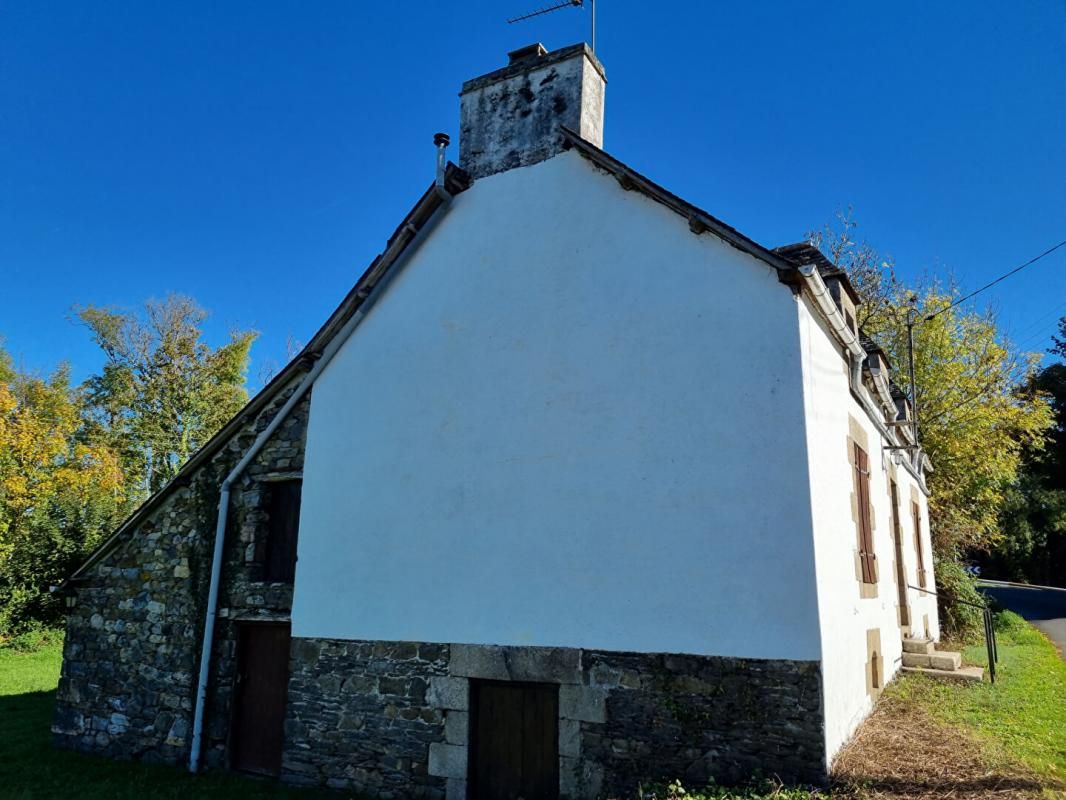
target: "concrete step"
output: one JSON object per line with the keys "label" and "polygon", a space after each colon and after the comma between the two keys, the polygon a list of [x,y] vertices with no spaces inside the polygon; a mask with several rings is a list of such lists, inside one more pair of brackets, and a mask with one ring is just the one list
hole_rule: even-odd
{"label": "concrete step", "polygon": [[903,638],[903,653],[925,654],[929,654],[933,652],[935,645],[931,639],[919,639]]}
{"label": "concrete step", "polygon": [[965,682],[981,682],[983,678],[983,667],[964,667],[954,670],[933,669],[927,668],[903,666],[901,671],[905,673],[925,675],[933,678],[962,681]]}
{"label": "concrete step", "polygon": [[933,651],[928,654],[903,653],[903,666],[909,667],[950,671],[958,669],[961,665],[961,654],[957,652],[943,651]]}

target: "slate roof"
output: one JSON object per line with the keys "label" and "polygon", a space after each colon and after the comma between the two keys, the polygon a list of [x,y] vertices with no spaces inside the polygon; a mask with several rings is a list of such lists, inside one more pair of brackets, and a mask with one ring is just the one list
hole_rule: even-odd
{"label": "slate roof", "polygon": [[[83,576],[86,571],[117,544],[122,534],[136,527],[169,496],[171,491],[185,484],[193,472],[213,457],[246,424],[250,422],[287,386],[300,374],[310,369],[331,339],[359,309],[391,265],[402,253],[413,238],[412,234],[420,231],[443,201],[432,184],[404,218],[387,241],[385,249],[373,260],[343,300],[302,350],[227,423],[186,462],[174,478],[149,498],[120,525],[58,588],[63,589],[72,581]],[[468,174],[453,163],[448,163],[445,173],[445,189],[454,196],[468,189],[473,184]],[[405,238],[402,246],[395,247]]]}
{"label": "slate roof", "polygon": [[[309,369],[331,339],[359,309],[377,283],[410,241],[410,231],[419,231],[443,201],[431,185],[388,239],[385,250],[374,259],[348,294],[299,354],[248,402],[245,407],[189,459],[174,478],[151,497],[120,525],[59,588],[80,577],[118,542],[122,534],[134,528],[162,503],[173,489],[185,484],[193,472],[212,457],[247,423],[252,420],[299,374]],[[766,248],[714,216],[668,191],[564,126],[562,130],[567,146],[615,177],[623,189],[638,191],[685,217],[694,233],[710,232],[732,246],[761,260],[776,269],[782,282],[792,284],[798,281],[798,267],[815,262],[823,277],[839,278],[852,296],[858,300],[845,273],[834,265],[812,244],[803,242],[772,249]],[[468,189],[473,183],[467,172],[450,162],[446,170],[446,188],[454,196]],[[406,235],[407,242],[395,252],[393,245]]]}

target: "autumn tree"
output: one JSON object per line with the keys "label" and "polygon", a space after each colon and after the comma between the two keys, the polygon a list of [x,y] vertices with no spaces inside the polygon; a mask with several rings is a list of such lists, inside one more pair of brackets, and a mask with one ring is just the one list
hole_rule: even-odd
{"label": "autumn tree", "polygon": [[0,349],[0,632],[11,632],[37,621],[50,621],[57,612],[48,587],[61,581],[79,558],[89,551],[116,523],[124,503],[123,478],[116,455],[103,443],[86,436],[79,393],[71,387],[67,370],[62,367],[46,380],[17,371],[6,354]]}
{"label": "autumn tree", "polygon": [[[1044,393],[1024,390],[1031,382],[1040,357],[1015,351],[1001,334],[992,311],[969,305],[955,305],[961,294],[953,283],[930,281],[907,287],[897,276],[891,259],[881,257],[875,248],[856,238],[856,226],[850,212],[810,237],[849,274],[865,305],[860,315],[864,329],[885,349],[893,366],[893,379],[905,390],[909,385],[908,327],[913,327],[915,399],[921,444],[934,466],[927,476],[932,534],[941,600],[950,603],[952,596],[973,596],[973,589],[962,576],[960,561],[973,553],[987,551],[1003,540],[1000,518],[1018,480],[1025,454],[1042,448],[1053,417]],[[946,618],[964,618],[949,606]]]}
{"label": "autumn tree", "polygon": [[173,295],[161,302],[148,301],[141,315],[89,305],[76,311],[107,358],[102,372],[87,381],[85,387],[92,425],[119,455],[132,496],[142,497],[158,490],[172,478],[187,459],[215,433],[247,402],[245,383],[251,346],[257,335],[250,331],[232,332],[227,343],[214,349],[204,342],[201,326],[208,314],[188,297]]}
{"label": "autumn tree", "polygon": [[1066,316],[1057,323],[1059,329],[1048,352],[1058,359],[1038,370],[1026,387],[1026,392],[1043,394],[1048,400],[1055,420],[1045,447],[1024,447],[1022,464],[1017,482],[1011,488],[1002,515],[1003,539],[981,560],[991,573],[1000,577],[1066,587]]}

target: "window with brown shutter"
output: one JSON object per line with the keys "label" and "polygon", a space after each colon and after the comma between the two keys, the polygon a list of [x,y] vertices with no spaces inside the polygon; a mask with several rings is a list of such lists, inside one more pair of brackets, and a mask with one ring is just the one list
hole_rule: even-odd
{"label": "window with brown shutter", "polygon": [[263,580],[267,581],[292,583],[294,579],[301,493],[302,484],[300,480],[286,480],[270,483],[267,494],[267,505],[268,525],[265,558],[263,564]]}
{"label": "window with brown shutter", "polygon": [[873,584],[877,582],[876,567],[876,557],[874,551],[870,502],[869,475],[869,462],[867,453],[856,443],[854,449],[855,488],[857,502],[859,537],[859,553],[862,579],[863,583]]}
{"label": "window with brown shutter", "polygon": [[925,565],[924,549],[922,541],[921,520],[921,515],[920,508],[917,502],[912,502],[912,511],[916,549],[918,564],[918,583],[920,588],[926,588],[927,579]]}

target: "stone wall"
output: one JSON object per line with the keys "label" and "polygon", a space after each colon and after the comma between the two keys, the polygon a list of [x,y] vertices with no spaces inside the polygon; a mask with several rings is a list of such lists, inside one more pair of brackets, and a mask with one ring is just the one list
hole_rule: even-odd
{"label": "stone wall", "polygon": [[[691,784],[744,779],[757,771],[791,781],[819,783],[824,777],[821,669],[816,662],[769,661],[549,648],[490,647],[452,644],[297,639],[293,641],[282,778],[288,782],[352,789],[383,798],[466,798],[470,679],[547,682],[559,685],[560,788],[564,797],[632,796],[639,782],[679,778]],[[177,764],[187,759],[219,484],[288,396],[287,391],[181,484],[74,587],[53,731],[60,746],[117,756]],[[204,762],[212,767],[226,767],[239,622],[288,619],[293,587],[261,580],[267,519],[263,499],[271,481],[301,476],[309,399],[304,399],[275,433],[233,490],[206,720]]]}
{"label": "stone wall", "polygon": [[466,798],[467,781],[470,679],[546,682],[559,685],[560,794],[565,798],[633,797],[639,783],[680,779],[691,785],[745,780],[755,774],[776,775],[787,782],[822,783],[826,778],[820,668],[816,662],[773,661],[564,649],[296,639],[293,646],[283,780],[345,788],[380,797]]}
{"label": "stone wall", "polygon": [[406,797],[439,798],[444,794],[445,778],[428,774],[430,745],[445,740],[445,712],[430,694],[430,684],[448,673],[448,645],[402,642],[357,642],[333,640],[293,639],[288,712],[281,779],[293,783],[355,789],[380,798]]}
{"label": "stone wall", "polygon": [[[177,764],[187,759],[220,483],[290,395],[291,385],[199,468],[169,492],[163,502],[73,586],[53,731],[58,746],[122,757]],[[209,703],[205,761],[223,766],[233,678],[237,618],[287,618],[291,603],[291,586],[259,581],[265,518],[262,508],[262,487],[271,478],[299,476],[302,464],[310,397],[300,401],[251,465],[232,493]]]}

